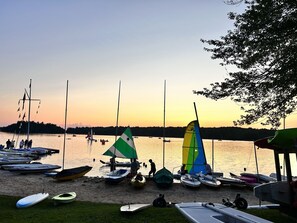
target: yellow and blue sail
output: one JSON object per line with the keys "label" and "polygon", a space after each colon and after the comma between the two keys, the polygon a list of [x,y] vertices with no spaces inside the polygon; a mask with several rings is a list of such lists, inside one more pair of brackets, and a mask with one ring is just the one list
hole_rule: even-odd
{"label": "yellow and blue sail", "polygon": [[123,158],[136,159],[138,158],[131,130],[128,126],[125,131],[123,133],[117,140],[103,155],[107,155],[107,156]]}
{"label": "yellow and blue sail", "polygon": [[185,171],[186,169],[189,174],[196,174],[201,172],[205,174],[206,172],[206,160],[204,148],[202,140],[200,133],[200,129],[199,124],[197,120],[196,120],[189,123],[186,129],[184,137],[182,155],[182,164],[185,165]]}

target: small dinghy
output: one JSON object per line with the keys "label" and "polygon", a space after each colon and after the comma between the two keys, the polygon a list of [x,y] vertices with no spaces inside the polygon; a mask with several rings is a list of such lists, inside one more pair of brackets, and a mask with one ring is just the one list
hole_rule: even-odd
{"label": "small dinghy", "polygon": [[63,181],[72,180],[82,177],[92,169],[92,167],[87,165],[86,166],[82,166],[68,169],[65,169],[55,174],[52,174],[52,176],[55,180],[59,181]]}
{"label": "small dinghy", "polygon": [[140,173],[136,174],[131,180],[131,185],[136,188],[143,188],[145,186],[146,182],[146,178]]}
{"label": "small dinghy", "polygon": [[192,188],[196,188],[200,187],[201,183],[198,179],[194,177],[189,174],[184,174],[186,175],[181,175],[180,180],[181,184],[184,186]]}
{"label": "small dinghy", "polygon": [[199,181],[203,184],[209,187],[218,188],[221,186],[221,182],[214,177],[210,175],[205,175],[201,173],[197,174]]}
{"label": "small dinghy", "polygon": [[69,193],[64,193],[57,195],[53,197],[52,196],[52,200],[53,200],[55,204],[64,203],[68,203],[72,202],[76,199],[76,195],[77,196],[75,192],[67,192]]}
{"label": "small dinghy", "polygon": [[116,184],[122,181],[127,177],[130,172],[130,170],[128,169],[119,169],[115,170],[105,175],[104,178],[106,183],[115,184]]}
{"label": "small dinghy", "polygon": [[38,193],[36,194],[30,195],[21,199],[16,203],[16,207],[19,208],[26,208],[34,205],[46,199],[49,195],[48,193]]}

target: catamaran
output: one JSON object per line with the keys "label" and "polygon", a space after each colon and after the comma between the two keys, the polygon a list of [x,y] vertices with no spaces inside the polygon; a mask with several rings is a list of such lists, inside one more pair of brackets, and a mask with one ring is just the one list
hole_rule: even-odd
{"label": "catamaran", "polygon": [[[221,182],[211,175],[208,175],[207,166],[207,162],[203,143],[202,138],[200,133],[200,129],[198,117],[196,109],[195,102],[194,104],[196,115],[196,120],[190,122],[187,127],[185,132],[182,150],[182,164],[185,173],[198,177],[202,184],[213,187],[219,187],[221,184]],[[180,181],[188,181],[186,182],[182,182],[183,184],[187,183],[189,187],[193,182],[193,187],[196,187],[196,182],[194,185],[194,181],[189,181],[190,178],[183,177]]]}

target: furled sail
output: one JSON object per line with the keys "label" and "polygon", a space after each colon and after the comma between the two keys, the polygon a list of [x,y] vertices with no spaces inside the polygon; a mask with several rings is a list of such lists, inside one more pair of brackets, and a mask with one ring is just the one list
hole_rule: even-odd
{"label": "furled sail", "polygon": [[128,126],[121,136],[117,140],[103,155],[107,155],[107,156],[123,158],[136,159],[138,158],[135,146],[133,139],[132,133],[129,127]]}
{"label": "furled sail", "polygon": [[183,145],[182,160],[182,164],[185,165],[185,170],[190,174],[194,174],[199,173],[202,171],[205,175],[206,171],[206,167],[205,169],[206,161],[205,153],[202,140],[200,133],[199,124],[196,120],[189,123],[186,129],[184,137]]}

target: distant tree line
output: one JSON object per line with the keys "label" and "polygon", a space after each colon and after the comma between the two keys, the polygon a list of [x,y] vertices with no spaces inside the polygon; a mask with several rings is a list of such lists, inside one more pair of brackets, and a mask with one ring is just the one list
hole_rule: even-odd
{"label": "distant tree line", "polygon": [[[59,134],[64,133],[64,129],[54,124],[49,123],[37,122],[30,122],[30,133],[40,133],[55,134]],[[5,127],[1,127],[0,130],[0,131],[5,132],[9,132],[19,134],[26,134],[28,130],[28,122],[24,121],[19,121],[16,123],[12,124]]]}
{"label": "distant tree line", "polygon": [[[200,130],[203,139],[213,139],[230,140],[253,141],[262,138],[274,135],[275,130],[261,129],[230,127],[208,128],[202,128]],[[30,133],[64,134],[64,129],[54,124],[40,122],[30,122]],[[131,129],[133,136],[163,137],[163,133],[164,131],[163,127],[131,127]],[[117,130],[117,135],[121,135],[124,131],[126,127],[125,126],[121,126],[117,128],[112,126],[107,127],[92,127],[93,134],[100,135],[115,135]],[[10,132],[18,134],[26,134],[27,132],[28,122],[19,122],[5,127],[1,127],[0,131],[5,132]],[[165,137],[183,138],[185,131],[186,127],[165,127]],[[91,129],[90,127],[77,127],[73,128],[68,128],[67,131],[68,134],[83,134],[87,135]]]}

